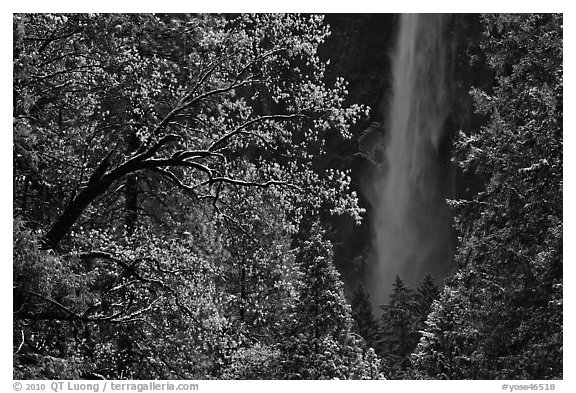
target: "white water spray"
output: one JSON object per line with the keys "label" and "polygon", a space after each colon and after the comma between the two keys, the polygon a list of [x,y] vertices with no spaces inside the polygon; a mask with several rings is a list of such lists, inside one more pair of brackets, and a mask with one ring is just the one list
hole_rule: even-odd
{"label": "white water spray", "polygon": [[401,18],[397,47],[394,55],[392,75],[393,81],[386,133],[385,160],[382,171],[372,184],[371,199],[375,213],[373,224],[373,251],[375,259],[368,283],[374,301],[378,304],[387,303],[392,284],[397,274],[410,286],[417,286],[425,273],[429,272],[438,278],[448,273],[451,259],[450,232],[450,215],[444,199],[443,182],[438,151],[448,110],[448,97],[446,67],[446,46],[443,42],[445,19],[442,15],[413,15],[403,14]]}

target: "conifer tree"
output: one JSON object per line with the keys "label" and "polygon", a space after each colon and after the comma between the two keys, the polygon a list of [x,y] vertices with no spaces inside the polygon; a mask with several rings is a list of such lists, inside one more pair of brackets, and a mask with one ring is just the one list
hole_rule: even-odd
{"label": "conifer tree", "polygon": [[412,289],[406,285],[400,277],[396,275],[396,279],[393,285],[393,290],[390,296],[390,300],[388,304],[381,306],[383,313],[381,318],[381,322],[383,337],[382,341],[383,349],[385,353],[403,358],[412,351],[412,344],[415,340],[414,327],[414,316],[415,304],[414,295]]}
{"label": "conifer tree", "polygon": [[379,332],[379,328],[372,311],[370,299],[368,294],[363,286],[358,286],[354,294],[351,302],[352,312],[352,316],[354,320],[356,330],[365,341],[368,346],[375,349]]}
{"label": "conifer tree", "polygon": [[375,353],[364,346],[361,338],[353,332],[353,322],[350,305],[346,302],[339,273],[333,266],[331,244],[323,238],[322,233],[317,225],[313,225],[309,238],[304,244],[297,258],[300,269],[300,278],[297,301],[294,309],[293,322],[285,341],[281,346],[284,354],[282,363],[284,377],[294,379],[372,379],[380,377],[380,362]]}
{"label": "conifer tree", "polygon": [[417,318],[417,331],[418,331],[424,328],[424,324],[430,311],[430,308],[434,300],[438,298],[440,293],[439,289],[430,273],[428,273],[421,282],[415,294],[415,311]]}
{"label": "conifer tree", "polygon": [[378,348],[383,360],[388,376],[393,379],[406,379],[409,366],[408,355],[416,344],[418,335],[415,331],[415,315],[414,317],[415,305],[414,294],[411,288],[407,286],[399,276],[396,276],[389,302],[390,303],[381,306],[383,313],[380,319],[380,338]]}
{"label": "conifer tree", "polygon": [[505,379],[549,379],[562,377],[562,281],[562,167],[563,68],[562,61],[562,14],[498,14],[482,16],[484,34],[480,47],[495,75],[493,86],[471,89],[475,110],[488,120],[481,129],[459,134],[456,144],[456,156],[463,172],[477,174],[489,180],[483,190],[468,200],[452,201],[461,243],[455,259],[461,268],[448,282],[427,321],[424,335],[413,357],[418,371],[428,378]]}

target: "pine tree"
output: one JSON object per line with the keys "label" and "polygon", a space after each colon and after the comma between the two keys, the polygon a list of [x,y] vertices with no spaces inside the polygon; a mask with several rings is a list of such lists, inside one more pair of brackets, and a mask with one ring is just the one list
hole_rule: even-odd
{"label": "pine tree", "polygon": [[330,243],[324,240],[318,227],[314,225],[311,230],[309,240],[305,242],[297,258],[301,271],[298,298],[294,310],[293,323],[289,328],[286,340],[281,346],[284,356],[282,363],[284,377],[292,379],[372,379],[381,377],[379,371],[380,367],[379,360],[373,352],[363,347],[363,341],[353,331],[353,322],[350,305],[346,301],[343,292],[343,285],[339,275],[332,262],[332,252]]}
{"label": "pine tree", "polygon": [[389,304],[381,306],[383,313],[381,317],[384,349],[386,353],[395,355],[404,358],[411,350],[411,344],[414,340],[414,319],[415,301],[412,289],[406,285],[400,277],[396,275],[396,279],[393,285],[393,290],[390,296]]}
{"label": "pine tree", "polygon": [[383,313],[381,317],[381,328],[379,349],[392,379],[402,379],[407,377],[408,369],[410,365],[408,357],[416,345],[418,338],[418,334],[416,330],[415,301],[414,294],[411,288],[406,285],[399,276],[396,276],[389,303],[381,306]]}
{"label": "pine tree", "polygon": [[425,276],[415,294],[415,312],[417,316],[417,329],[418,331],[424,328],[424,324],[430,311],[430,308],[434,300],[438,299],[440,291],[431,274],[429,273],[425,275]]}
{"label": "pine tree", "polygon": [[411,357],[413,368],[419,377],[438,379],[462,379],[479,378],[467,372],[471,357],[467,356],[474,351],[473,339],[479,334],[473,325],[477,317],[468,299],[459,292],[447,285],[441,295],[439,301],[433,303],[425,324],[423,335],[414,353]]}
{"label": "pine tree", "polygon": [[372,312],[370,299],[363,286],[359,286],[354,293],[351,303],[352,309],[352,316],[354,320],[356,330],[365,341],[367,346],[375,349],[378,336],[379,327]]}
{"label": "pine tree", "polygon": [[413,358],[418,369],[427,378],[504,379],[550,379],[562,377],[563,344],[562,313],[562,167],[563,68],[562,61],[562,14],[495,14],[483,16],[484,36],[480,46],[495,76],[493,86],[471,89],[476,111],[488,120],[481,129],[459,134],[455,147],[456,156],[464,173],[473,173],[489,179],[484,190],[468,200],[454,201],[456,227],[462,237],[455,259],[461,268],[448,282],[427,321],[424,335]]}

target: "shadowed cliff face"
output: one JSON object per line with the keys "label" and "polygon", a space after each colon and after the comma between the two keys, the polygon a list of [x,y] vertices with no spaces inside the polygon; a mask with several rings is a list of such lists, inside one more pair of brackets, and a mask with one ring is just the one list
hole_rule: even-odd
{"label": "shadowed cliff face", "polygon": [[[358,194],[362,206],[369,209],[361,185],[362,179],[375,168],[374,164],[362,154],[358,147],[359,139],[372,122],[382,122],[384,114],[383,110],[377,108],[384,108],[390,88],[390,55],[393,45],[398,16],[391,14],[327,14],[325,20],[331,27],[331,34],[320,49],[319,53],[322,59],[329,62],[327,69],[328,80],[343,76],[348,83],[348,103],[360,103],[371,107],[370,117],[362,120],[351,128],[353,136],[352,140],[344,140],[337,138],[327,140],[328,155],[319,159],[327,167],[336,167],[342,169],[351,169],[352,187]],[[353,290],[359,284],[363,284],[370,241],[370,214],[366,214],[362,224],[358,226],[349,218],[342,216],[326,217],[334,229],[332,236],[334,247],[334,260],[337,267],[342,274],[347,288]]]}
{"label": "shadowed cliff face", "polygon": [[[320,49],[320,55],[326,59],[330,59],[328,72],[331,77],[342,76],[348,81],[349,85],[348,101],[352,103],[362,103],[371,106],[372,110],[370,121],[382,121],[383,111],[375,110],[385,104],[387,95],[390,89],[390,54],[394,44],[394,38],[396,34],[396,27],[399,16],[394,14],[327,14],[325,20],[331,27],[331,35]],[[368,123],[358,126],[358,132],[366,127]]]}

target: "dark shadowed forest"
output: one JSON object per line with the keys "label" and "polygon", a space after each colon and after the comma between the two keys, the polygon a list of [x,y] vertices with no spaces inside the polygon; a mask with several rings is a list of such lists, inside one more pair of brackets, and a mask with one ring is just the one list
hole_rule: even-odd
{"label": "dark shadowed forest", "polygon": [[[44,14],[13,14],[13,378],[25,379],[563,379],[563,18],[561,14],[476,14],[408,17],[392,14]],[[429,124],[434,119],[434,139],[419,131]],[[407,173],[419,183],[406,182]]]}

